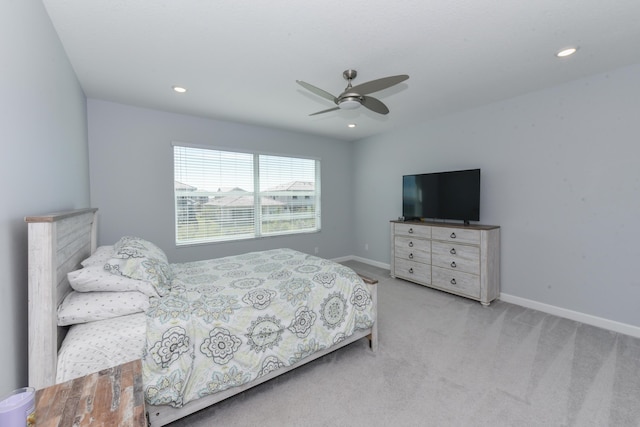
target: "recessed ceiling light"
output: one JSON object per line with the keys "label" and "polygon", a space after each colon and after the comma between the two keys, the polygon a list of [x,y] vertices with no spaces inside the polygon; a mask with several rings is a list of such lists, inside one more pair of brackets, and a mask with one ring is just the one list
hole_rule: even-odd
{"label": "recessed ceiling light", "polygon": [[175,92],[181,93],[185,93],[187,90],[186,88],[179,86],[174,86],[172,87]]}
{"label": "recessed ceiling light", "polygon": [[577,51],[578,48],[576,47],[571,47],[560,50],[556,54],[556,56],[559,57],[565,57],[569,56],[573,54]]}
{"label": "recessed ceiling light", "polygon": [[355,128],[357,125],[355,123],[351,123],[347,125],[349,128]]}

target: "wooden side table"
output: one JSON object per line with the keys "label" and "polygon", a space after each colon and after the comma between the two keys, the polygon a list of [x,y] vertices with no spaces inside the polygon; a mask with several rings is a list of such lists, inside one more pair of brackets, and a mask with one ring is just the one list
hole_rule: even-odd
{"label": "wooden side table", "polygon": [[141,367],[141,360],[136,360],[111,368],[107,369],[79,378],[45,388],[36,391],[36,426],[43,427],[94,426],[100,427],[114,426],[143,427],[147,425],[145,411]]}

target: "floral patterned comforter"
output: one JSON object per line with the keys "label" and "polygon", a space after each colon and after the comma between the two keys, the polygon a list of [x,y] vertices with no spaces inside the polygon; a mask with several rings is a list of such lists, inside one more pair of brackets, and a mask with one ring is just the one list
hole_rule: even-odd
{"label": "floral patterned comforter", "polygon": [[171,265],[173,276],[170,293],[166,296],[152,299],[147,315],[147,342],[143,357],[143,378],[147,402],[156,405],[180,406],[197,398],[243,384],[279,368],[291,365],[317,351],[325,349],[351,335],[357,330],[371,327],[374,321],[373,303],[367,287],[353,270],[336,263],[289,249],[278,249],[216,259]]}

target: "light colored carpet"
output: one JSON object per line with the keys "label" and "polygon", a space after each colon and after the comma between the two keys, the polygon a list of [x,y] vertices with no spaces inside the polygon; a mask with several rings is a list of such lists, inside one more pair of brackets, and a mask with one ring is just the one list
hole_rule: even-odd
{"label": "light colored carpet", "polygon": [[597,426],[640,426],[640,340],[499,301],[486,308],[475,302],[389,277],[389,271],[356,262],[346,262],[357,271],[378,279],[380,348],[375,354],[370,351],[366,340],[361,340],[296,370],[177,422],[171,427],[240,426]]}

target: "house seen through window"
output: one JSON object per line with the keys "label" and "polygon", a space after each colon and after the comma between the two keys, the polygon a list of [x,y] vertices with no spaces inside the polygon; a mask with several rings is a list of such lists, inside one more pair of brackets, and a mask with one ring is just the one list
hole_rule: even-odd
{"label": "house seen through window", "polygon": [[286,234],[320,231],[320,164],[319,160],[194,147],[174,144],[174,180],[176,245],[184,245],[252,238]]}

